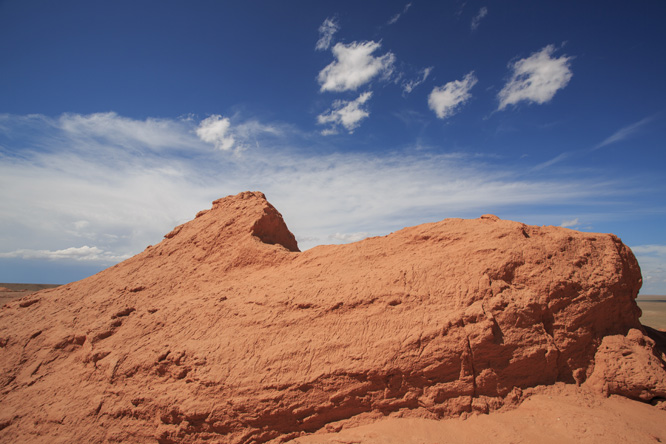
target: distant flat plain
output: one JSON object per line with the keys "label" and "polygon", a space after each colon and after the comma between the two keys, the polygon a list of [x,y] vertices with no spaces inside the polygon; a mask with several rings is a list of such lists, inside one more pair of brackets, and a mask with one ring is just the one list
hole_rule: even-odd
{"label": "distant flat plain", "polygon": [[11,283],[0,283],[0,307],[10,301],[33,293],[45,289],[57,287],[60,285],[50,284],[33,284]]}
{"label": "distant flat plain", "polygon": [[[656,329],[666,330],[666,295],[638,295],[637,302],[642,311],[641,323]],[[0,307],[11,300],[28,295],[40,290],[57,287],[59,285],[51,284],[32,284],[10,283],[0,283]]]}
{"label": "distant flat plain", "polygon": [[662,295],[643,295],[639,294],[637,298],[637,305],[642,309],[641,323],[656,329],[666,330],[666,296]]}

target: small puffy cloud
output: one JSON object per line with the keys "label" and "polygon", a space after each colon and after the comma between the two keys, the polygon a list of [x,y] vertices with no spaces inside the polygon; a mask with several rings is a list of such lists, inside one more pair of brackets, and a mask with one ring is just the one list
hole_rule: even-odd
{"label": "small puffy cloud", "polygon": [[428,104],[431,110],[435,112],[438,118],[443,119],[451,116],[457,112],[458,108],[468,101],[471,98],[470,89],[478,82],[472,70],[461,80],[452,81],[442,86],[434,88],[430,94],[428,100]]}
{"label": "small puffy cloud", "polygon": [[202,141],[213,144],[217,148],[225,151],[229,151],[233,148],[235,141],[234,137],[230,133],[230,122],[228,118],[223,118],[219,115],[212,115],[202,121],[201,121],[196,130],[196,134]]}
{"label": "small puffy cloud", "polygon": [[560,225],[561,227],[570,228],[575,227],[579,225],[579,218],[573,218],[575,219],[567,220],[563,220],[561,224]]}
{"label": "small puffy cloud", "polygon": [[498,94],[499,104],[499,111],[510,105],[524,101],[542,104],[551,100],[557,91],[565,87],[573,76],[570,67],[571,57],[563,56],[556,58],[552,57],[555,47],[549,44],[541,50],[532,54],[528,57],[517,61],[509,65],[512,70],[511,78]]}
{"label": "small puffy cloud", "polygon": [[107,263],[110,262],[115,262],[129,258],[129,255],[117,256],[104,251],[97,247],[84,246],[80,247],[74,247],[58,250],[41,250],[21,249],[6,253],[0,253],[0,258],[40,259],[55,260],[64,260],[83,261]]}
{"label": "small puffy cloud", "polygon": [[369,113],[364,106],[371,97],[373,92],[366,92],[361,94],[358,98],[352,101],[336,100],[333,104],[332,109],[318,116],[318,123],[323,125],[327,124],[331,124],[331,128],[321,131],[323,135],[337,134],[339,126],[343,126],[350,134],[359,126],[361,121],[369,116]]}
{"label": "small puffy cloud", "polygon": [[420,72],[421,76],[417,79],[404,82],[402,86],[403,86],[403,90],[404,94],[408,94],[412,92],[414,88],[415,88],[424,82],[432,71],[433,67],[427,67]]}
{"label": "small puffy cloud", "polygon": [[471,30],[474,31],[478,28],[481,20],[487,15],[488,11],[487,7],[483,6],[485,7],[481,7],[477,15],[472,19],[471,26]]}
{"label": "small puffy cloud", "polygon": [[395,61],[395,56],[389,52],[381,56],[376,57],[372,54],[380,48],[380,43],[372,41],[354,42],[347,45],[338,42],[332,49],[336,60],[324,68],[318,75],[318,81],[321,86],[320,91],[339,91],[355,90],[380,75],[387,77],[391,75]]}
{"label": "small puffy cloud", "polygon": [[336,18],[326,18],[319,28],[319,39],[316,44],[315,49],[318,50],[327,50],[330,46],[333,37],[335,33],[339,30],[339,26],[335,19]]}
{"label": "small puffy cloud", "polygon": [[411,1],[410,3],[406,4],[402,12],[399,13],[392,17],[387,23],[389,25],[395,24],[401,17],[402,15],[408,11],[408,10],[412,5]]}

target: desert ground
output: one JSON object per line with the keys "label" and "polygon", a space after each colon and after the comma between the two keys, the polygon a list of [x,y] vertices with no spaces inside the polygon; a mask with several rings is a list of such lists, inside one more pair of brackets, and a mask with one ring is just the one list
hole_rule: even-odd
{"label": "desert ground", "polygon": [[317,433],[292,440],[293,444],[476,444],[496,443],[507,444],[527,444],[536,443],[547,444],[580,443],[588,444],[629,443],[637,444],[666,442],[666,412],[650,405],[614,395],[604,398],[572,385],[558,383],[553,386],[541,387],[518,406],[489,414],[464,415],[458,418],[439,420],[415,418],[386,418],[370,424],[347,428],[336,432],[334,427],[327,433]]}
{"label": "desert ground", "polygon": [[12,283],[0,283],[0,307],[10,301],[45,289],[58,287],[60,285],[52,284],[34,284]]}
{"label": "desert ground", "polygon": [[638,295],[637,302],[638,306],[642,309],[641,323],[659,330],[666,330],[666,296],[660,295]]}

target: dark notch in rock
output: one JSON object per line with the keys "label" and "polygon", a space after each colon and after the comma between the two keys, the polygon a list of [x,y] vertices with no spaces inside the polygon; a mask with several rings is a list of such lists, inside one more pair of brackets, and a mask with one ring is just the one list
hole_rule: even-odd
{"label": "dark notch in rock", "polygon": [[258,238],[264,243],[273,245],[278,244],[293,252],[299,252],[298,244],[294,236],[287,227],[282,216],[270,203],[266,202],[267,205],[262,216],[257,220],[251,229],[251,233]]}

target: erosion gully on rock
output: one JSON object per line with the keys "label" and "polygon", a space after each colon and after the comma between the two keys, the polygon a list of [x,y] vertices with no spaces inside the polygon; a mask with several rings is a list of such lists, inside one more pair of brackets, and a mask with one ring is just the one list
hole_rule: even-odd
{"label": "erosion gully on rock", "polygon": [[535,227],[486,215],[474,220],[452,219],[411,227],[351,244],[320,246],[301,253],[280,214],[260,192],[246,192],[214,201],[213,206],[167,234],[162,242],[127,260],[86,279],[9,302],[0,311],[0,441],[6,442],[78,442],[241,443],[284,442],[311,433],[397,417],[434,420],[474,412],[483,413],[518,404],[537,388],[558,383],[606,396],[616,394],[653,404],[666,397],[665,357],[639,322],[640,311],[635,302],[641,283],[640,269],[630,249],[612,234],[584,233],[557,227]]}

